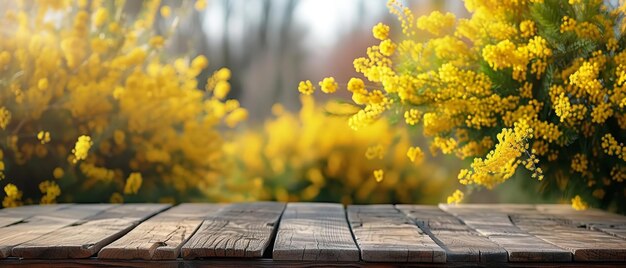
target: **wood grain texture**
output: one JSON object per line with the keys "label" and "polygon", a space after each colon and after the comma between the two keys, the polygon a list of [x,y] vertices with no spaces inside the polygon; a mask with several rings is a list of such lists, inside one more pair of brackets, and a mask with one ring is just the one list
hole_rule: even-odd
{"label": "wood grain texture", "polygon": [[425,233],[420,229],[409,219],[392,205],[352,205],[347,208],[348,220],[353,233],[361,253],[361,260],[371,262],[446,262],[445,251],[439,246]]}
{"label": "wood grain texture", "polygon": [[515,213],[521,215],[528,215],[537,214],[534,206],[530,205],[501,204],[497,205],[479,205],[463,204],[461,205],[439,205],[441,209],[453,215],[464,222],[466,225],[495,243],[506,250],[508,254],[508,260],[512,262],[568,262],[572,260],[572,253],[568,250],[560,248],[554,245],[532,235],[526,231],[521,229],[512,222],[509,215]]}
{"label": "wood grain texture", "polygon": [[572,252],[575,261],[626,261],[626,240],[600,231],[586,229],[585,227],[576,227],[571,225],[565,224],[562,221],[540,214],[534,215],[511,215],[512,221],[521,229],[539,238],[566,250]]}
{"label": "wood grain texture", "polygon": [[614,236],[624,239],[626,239],[626,226],[622,225],[617,225],[619,226],[592,226],[592,230],[596,230],[601,231]]}
{"label": "wood grain texture", "polygon": [[53,231],[34,239],[13,248],[13,255],[23,258],[36,258],[55,259],[78,258],[87,258],[95,254],[103,247],[125,234],[145,219],[170,207],[170,205],[162,204],[125,204],[114,207],[96,215],[90,217],[79,223],[75,223]]}
{"label": "wood grain texture", "polygon": [[254,203],[245,203],[231,204],[208,216],[192,237],[186,242],[182,248],[182,257],[186,259],[204,258],[211,257],[262,257],[265,251],[270,244],[273,238],[275,227],[285,207],[285,203],[269,202],[256,202]]}
{"label": "wood grain texture", "polygon": [[51,204],[49,205],[31,205],[9,208],[0,209],[0,227],[2,227],[17,223],[37,215],[48,214],[51,212],[58,210],[71,205],[72,204]]}
{"label": "wood grain texture", "polygon": [[115,207],[117,205],[105,204],[92,204],[88,205],[72,205],[48,211],[48,208],[36,208],[38,215],[30,217],[12,225],[0,228],[0,258],[5,258],[12,255],[12,250],[14,247],[42,236],[46,234],[69,225],[77,223],[84,219],[102,212],[108,209]]}
{"label": "wood grain texture", "polygon": [[612,225],[626,225],[626,216],[612,213],[593,208],[585,209],[587,210],[578,211],[572,208],[571,205],[561,204],[545,204],[541,205],[537,205],[536,210],[544,215],[564,219],[569,223],[575,225],[586,225],[584,226],[599,225],[603,226]]}
{"label": "wood grain texture", "polygon": [[11,217],[6,217],[6,216],[4,217],[0,217],[0,227],[2,227],[17,223],[25,219],[24,217],[19,217],[15,216]]}
{"label": "wood grain texture", "polygon": [[133,259],[156,260],[176,259],[180,254],[181,247],[197,229],[202,223],[205,218],[218,211],[226,205],[222,204],[200,204],[188,203],[177,206],[159,214],[143,222],[131,231],[119,239],[101,249],[98,254],[98,258],[111,259]]}
{"label": "wood grain texture", "polygon": [[0,209],[0,217],[11,216],[20,216],[25,217],[46,214],[50,212],[66,208],[75,204],[48,204],[46,205],[28,205],[17,207],[6,208]]}
{"label": "wood grain texture", "polygon": [[278,260],[324,261],[360,261],[359,250],[352,236],[346,217],[343,205],[339,204],[325,203],[289,203],[286,208],[281,220],[273,250],[273,259]]}
{"label": "wood grain texture", "polygon": [[[467,213],[471,210],[493,211],[506,212],[516,226],[527,233],[558,247],[571,252],[575,261],[623,261],[625,257],[624,252],[624,240],[619,230],[624,226],[625,219],[624,215],[618,215],[595,209],[591,209],[583,211],[576,211],[570,205],[558,204],[544,204],[534,205],[530,208],[518,209],[514,207],[499,204],[495,205],[491,204],[473,208],[463,204],[457,208]],[[502,241],[511,242],[510,238]],[[530,248],[528,244],[522,248]]]}
{"label": "wood grain texture", "polygon": [[464,224],[456,217],[434,206],[412,205],[396,205],[396,207],[410,218],[414,220],[421,228],[431,235],[434,241],[446,250],[447,262],[480,262],[484,263],[489,262],[507,262],[507,252],[502,248],[487,238],[477,233]]}
{"label": "wood grain texture", "polygon": [[[105,204],[84,205],[66,204],[50,206],[29,206],[0,210],[0,259],[0,267],[65,265],[79,267],[89,265],[136,267],[226,266],[230,267],[271,265],[305,267],[344,266],[374,266],[421,265],[524,267],[528,266],[601,267],[626,266],[626,225],[624,216],[597,210],[575,211],[568,205],[485,204],[448,206],[396,205],[355,205],[344,209],[341,204],[315,203],[291,203],[260,202],[233,204],[185,204],[163,211],[168,206],[144,204],[121,205]],[[272,248],[273,257],[265,253]]]}
{"label": "wood grain texture", "polygon": [[571,225],[579,227],[585,227],[589,229],[601,231],[614,236],[626,239],[626,216],[612,213],[592,208],[581,211],[574,210],[571,205],[559,204],[545,204],[543,205],[537,205],[537,211],[546,216],[553,217]]}

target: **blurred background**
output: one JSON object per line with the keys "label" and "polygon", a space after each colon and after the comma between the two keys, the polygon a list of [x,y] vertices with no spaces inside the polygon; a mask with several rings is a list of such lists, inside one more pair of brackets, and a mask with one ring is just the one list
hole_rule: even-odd
{"label": "blurred background", "polygon": [[[190,59],[202,54],[208,58],[209,64],[196,79],[201,90],[215,72],[225,67],[232,71],[227,99],[236,99],[248,112],[248,120],[236,129],[222,129],[227,142],[224,146],[226,171],[218,177],[208,173],[205,179],[178,175],[175,180],[190,180],[193,187],[178,190],[175,183],[144,184],[137,194],[116,198],[109,181],[86,185],[82,175],[70,180],[59,180],[65,194],[58,200],[65,202],[101,202],[106,200],[131,202],[244,201],[260,200],[341,202],[346,203],[439,203],[460,186],[457,179],[458,170],[470,164],[452,156],[431,155],[427,142],[421,135],[421,130],[395,126],[391,120],[381,120],[364,130],[354,131],[349,128],[346,117],[329,115],[327,107],[340,99],[351,100],[345,85],[351,77],[362,77],[354,71],[352,62],[356,58],[364,56],[367,48],[378,43],[372,36],[372,27],[380,21],[391,26],[391,37],[401,29],[397,18],[388,11],[385,0],[206,0],[206,8],[194,8],[194,1],[163,0],[156,6],[172,8],[176,16],[155,15],[153,34],[168,36],[163,49],[165,61],[180,57]],[[470,202],[546,202],[529,196],[533,191],[524,180],[507,180],[497,191],[476,190],[466,198]],[[412,10],[416,17],[427,14],[435,10],[454,13],[458,18],[469,16],[461,0],[411,0],[401,2]],[[297,90],[299,81],[310,80],[314,83],[332,75],[339,84],[340,90],[331,96],[316,93],[312,98],[302,97]],[[120,8],[130,23],[142,16],[142,5],[151,1],[103,1],[105,6]],[[423,161],[408,160],[407,151],[410,146],[420,146],[425,156]],[[38,194],[34,183],[23,182],[23,186]],[[17,2],[0,2],[0,11]],[[384,180],[375,178],[374,173],[383,170]],[[99,164],[105,168],[111,163],[103,161]],[[19,173],[15,178],[29,177]],[[125,185],[122,179],[116,185]],[[349,110],[354,107],[337,107]],[[157,176],[154,181],[164,180]]]}
{"label": "blurred background", "polygon": [[[196,13],[182,21],[177,40],[181,41],[174,49],[183,54],[187,46],[196,47],[198,52],[208,56],[211,68],[206,72],[207,76],[219,67],[229,67],[232,71],[230,98],[237,98],[250,113],[248,127],[259,126],[272,115],[272,105],[279,102],[287,111],[297,112],[301,106],[297,89],[298,81],[311,80],[315,84],[324,77],[333,76],[343,89],[350,78],[359,75],[354,71],[352,63],[354,59],[365,55],[366,48],[378,42],[371,35],[371,27],[379,22],[391,25],[392,29],[399,29],[397,18],[388,11],[385,0],[344,0],[340,1],[328,0],[211,0],[203,13]],[[457,186],[456,173],[460,167],[468,164],[454,157],[433,157],[426,151],[433,173],[420,174],[417,179],[423,182],[430,180],[439,185],[431,190],[426,199],[414,198],[410,200],[435,203],[444,201],[445,197]],[[468,196],[469,202],[545,202],[546,200],[531,199],[522,188],[528,185],[517,180],[510,180],[495,191],[480,190]],[[451,0],[410,0],[401,2],[412,9],[416,17],[427,14],[435,10],[454,13],[457,17],[468,17],[463,1]],[[319,92],[314,96],[318,100],[337,99],[341,94],[327,96]],[[413,193],[417,195],[424,194],[424,189]],[[418,136],[411,142],[420,144]],[[426,142],[421,142],[422,147],[427,151]],[[349,92],[345,91],[344,98],[349,99]]]}
{"label": "blurred background", "polygon": [[[229,67],[233,72],[231,97],[239,99],[250,112],[252,121],[261,120],[270,114],[270,108],[273,103],[279,102],[289,109],[294,110],[298,108],[298,97],[297,86],[299,81],[308,79],[318,81],[327,76],[334,76],[339,83],[345,85],[350,78],[356,75],[352,66],[353,59],[365,55],[366,48],[376,42],[371,33],[371,27],[380,21],[395,26],[398,20],[388,12],[385,0],[368,1],[364,0],[260,0],[256,1],[236,0],[211,0],[203,13],[192,16],[189,21],[183,23],[179,32],[181,40],[190,40],[198,50],[209,58],[211,68]],[[465,16],[466,12],[462,1],[438,0],[414,0],[405,2],[417,16],[429,13],[434,10],[453,12],[459,16]]]}

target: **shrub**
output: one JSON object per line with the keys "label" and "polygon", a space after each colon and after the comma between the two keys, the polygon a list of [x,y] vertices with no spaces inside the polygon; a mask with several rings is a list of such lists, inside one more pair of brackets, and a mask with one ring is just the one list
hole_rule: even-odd
{"label": "shrub", "polygon": [[[137,16],[127,16],[119,1],[43,1],[8,2],[1,19],[0,44],[0,180],[6,195],[3,201],[5,207],[29,203],[51,203],[58,199],[68,202],[185,201],[201,195],[198,187],[214,184],[224,173],[222,134],[217,130],[224,124],[233,126],[248,115],[235,100],[224,100],[229,88],[230,70],[220,69],[210,77],[206,88],[199,90],[197,77],[208,65],[205,56],[174,58],[163,51],[171,32],[158,35],[152,26],[159,15],[174,27],[171,7],[160,5],[160,1],[146,1]],[[195,8],[203,8],[204,2],[198,1]]]}
{"label": "shrub", "polygon": [[[351,127],[360,129],[383,117],[403,116],[407,126],[421,125],[425,136],[430,137],[430,150],[473,160],[470,168],[461,170],[458,176],[461,183],[467,185],[466,192],[478,187],[493,188],[517,174],[523,179],[531,178],[540,184],[539,190],[546,195],[561,195],[571,199],[576,209],[592,205],[624,211],[626,207],[624,180],[626,176],[626,148],[622,142],[626,136],[626,117],[624,113],[626,102],[626,61],[623,6],[615,8],[600,0],[522,1],[468,0],[464,3],[472,17],[458,19],[452,14],[437,11],[416,19],[409,9],[392,0],[387,4],[392,14],[396,14],[400,22],[400,29],[381,24],[374,26],[373,35],[381,42],[367,49],[367,56],[354,59],[355,70],[363,75],[368,83],[355,76],[347,85],[355,104],[362,108],[348,120]],[[298,90],[311,95],[314,85],[303,82]],[[448,202],[458,202],[463,195],[456,191]],[[326,79],[320,83],[323,92],[327,86]],[[425,42],[418,40],[427,35]]]}

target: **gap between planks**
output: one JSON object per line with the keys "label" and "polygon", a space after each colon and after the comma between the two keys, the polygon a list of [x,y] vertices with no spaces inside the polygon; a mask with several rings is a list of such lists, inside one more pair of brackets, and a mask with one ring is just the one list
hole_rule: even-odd
{"label": "gap between planks", "polygon": [[425,233],[409,219],[392,205],[350,205],[347,209],[348,220],[353,234],[361,254],[362,261],[377,262],[428,262],[441,263],[446,261],[446,252],[439,246]]}
{"label": "gap between planks", "polygon": [[105,246],[126,234],[141,222],[154,215],[170,207],[170,205],[162,204],[124,204],[107,209],[80,222],[75,222],[52,231],[14,247],[12,251],[13,256],[24,258],[46,258],[55,259],[78,258],[87,258],[99,252],[101,248]]}
{"label": "gap between planks", "polygon": [[279,219],[285,208],[285,203],[273,202],[257,202],[253,203],[240,203],[228,205],[206,218],[198,229],[182,247],[182,258],[187,259],[219,257],[235,257],[258,258],[262,257],[265,251],[269,246]]}
{"label": "gap between planks", "polygon": [[[563,217],[563,213],[580,217],[584,212],[572,214],[562,205],[547,205],[549,209],[545,209],[546,205],[502,205],[469,204],[456,206],[440,205],[441,208],[464,220],[467,225],[483,233],[502,245],[509,247],[510,252],[517,252],[522,261],[550,261],[554,262],[565,261],[626,261],[626,240],[598,231],[577,226],[573,221]],[[494,222],[499,222],[503,226],[498,230],[493,230]],[[626,223],[621,216],[613,215],[615,217],[621,217],[621,223]]]}
{"label": "gap between planks", "polygon": [[225,204],[208,204],[186,203],[177,206],[163,212],[143,222],[121,238],[103,248],[98,254],[98,258],[107,259],[120,259],[125,260],[132,259],[155,260],[172,260],[179,257],[182,245],[194,234],[205,218],[226,206]]}

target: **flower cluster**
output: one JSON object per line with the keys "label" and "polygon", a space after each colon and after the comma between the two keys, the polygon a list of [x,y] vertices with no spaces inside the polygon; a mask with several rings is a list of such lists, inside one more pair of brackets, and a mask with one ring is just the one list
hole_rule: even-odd
{"label": "flower cluster", "polygon": [[174,30],[180,12],[194,12],[192,6],[199,10],[206,6],[206,2],[185,3],[174,8],[153,0],[143,1],[143,8],[135,15],[127,15],[123,9],[123,1],[42,1],[16,1],[3,5],[8,8],[0,12],[0,87],[0,183],[3,187],[3,207],[32,203],[53,203],[58,199],[65,202],[184,201],[200,194],[195,187],[212,185],[224,172],[222,135],[218,130],[222,124],[233,127],[246,118],[247,113],[236,100],[226,100],[230,85],[230,71],[222,68],[205,80],[208,60],[202,55],[175,56],[167,54],[168,38],[173,31],[156,31],[157,18]]}
{"label": "flower cluster", "polygon": [[[444,179],[452,175],[447,167],[455,165],[446,158],[441,157],[434,161],[424,161],[424,153],[416,147],[411,149],[409,134],[404,128],[396,129],[384,119],[364,127],[364,131],[353,131],[345,122],[345,114],[354,112],[356,108],[350,105],[332,102],[324,106],[316,105],[312,97],[302,95],[302,107],[299,113],[289,113],[279,104],[274,105],[272,111],[275,117],[267,120],[262,128],[252,128],[238,134],[228,146],[229,158],[235,159],[234,173],[229,180],[223,182],[223,187],[208,189],[210,196],[231,193],[224,201],[235,200],[317,201],[351,203],[437,203],[441,194],[453,187],[454,182]],[[407,149],[411,158],[407,157]]]}
{"label": "flower cluster", "polygon": [[[545,195],[573,201],[576,208],[582,209],[589,205],[626,211],[626,188],[623,183],[626,166],[626,148],[622,142],[626,137],[626,52],[622,50],[626,45],[625,6],[613,7],[600,0],[572,1],[465,0],[465,6],[472,16],[458,19],[452,14],[437,11],[416,19],[410,10],[394,0],[387,2],[391,13],[398,16],[401,31],[379,22],[371,32],[381,42],[368,48],[365,56],[354,60],[354,67],[368,82],[355,77],[348,82],[347,88],[355,104],[361,107],[349,120],[349,125],[356,129],[365,127],[380,118],[404,115],[404,122],[412,129],[422,129],[424,135],[431,138],[430,150],[434,153],[453,154],[463,159],[474,158],[470,169],[462,169],[457,178],[471,190],[479,185],[491,189],[517,174],[534,178],[530,183],[539,183],[537,188]],[[456,191],[448,202],[458,202],[463,196]],[[415,153],[414,149],[406,154],[412,160]],[[417,35],[430,37],[418,42]],[[309,86],[307,94],[315,89]]]}

